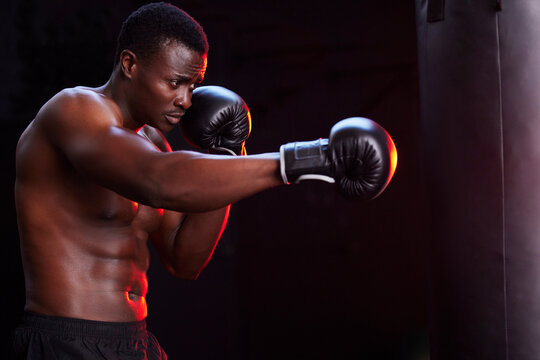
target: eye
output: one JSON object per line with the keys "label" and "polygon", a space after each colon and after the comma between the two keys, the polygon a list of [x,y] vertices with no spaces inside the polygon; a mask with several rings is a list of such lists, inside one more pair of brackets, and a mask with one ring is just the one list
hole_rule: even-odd
{"label": "eye", "polygon": [[172,86],[170,87],[176,88],[180,85],[180,81],[176,79],[173,79],[169,81],[169,84]]}

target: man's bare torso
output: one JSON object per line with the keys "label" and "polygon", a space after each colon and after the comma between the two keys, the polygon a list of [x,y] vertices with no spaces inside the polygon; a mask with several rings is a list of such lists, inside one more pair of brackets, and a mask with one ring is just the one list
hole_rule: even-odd
{"label": "man's bare torso", "polygon": [[[47,125],[51,111],[41,111],[21,137],[17,150],[17,177],[15,191],[23,263],[25,271],[27,310],[50,315],[105,321],[135,321],[146,317],[147,270],[149,265],[149,254],[147,244],[148,235],[159,227],[162,211],[135,203],[87,180],[74,168],[66,157],[49,139]],[[114,113],[114,102],[96,94],[95,106]],[[79,92],[88,97],[89,89],[72,90],[74,97]],[[57,105],[48,103],[44,107]]]}

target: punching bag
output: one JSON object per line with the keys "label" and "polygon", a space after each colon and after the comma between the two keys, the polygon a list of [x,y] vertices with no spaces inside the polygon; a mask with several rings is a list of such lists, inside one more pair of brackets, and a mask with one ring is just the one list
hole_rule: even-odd
{"label": "punching bag", "polygon": [[430,211],[426,226],[431,226],[430,251],[430,332],[431,360],[540,360],[540,0],[416,0],[420,100],[422,132],[422,160]]}

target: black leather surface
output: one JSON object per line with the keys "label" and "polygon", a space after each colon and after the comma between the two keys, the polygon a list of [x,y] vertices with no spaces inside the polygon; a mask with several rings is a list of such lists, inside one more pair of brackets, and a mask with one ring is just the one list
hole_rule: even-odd
{"label": "black leather surface", "polygon": [[444,20],[444,0],[429,0],[428,4],[427,15],[427,22],[433,22],[440,21]]}
{"label": "black leather surface", "polygon": [[503,9],[499,1],[487,0],[445,2],[444,21],[428,23],[426,0],[417,0],[417,25],[423,142],[422,156],[433,217],[433,236],[431,242],[431,332],[432,360],[443,359],[529,360],[540,358],[540,82],[540,2],[533,0],[505,2]]}
{"label": "black leather surface", "polygon": [[186,112],[179,124],[182,133],[187,141],[193,146],[204,149],[223,148],[231,150],[238,155],[242,154],[244,146],[245,140],[249,137],[251,129],[251,118],[248,107],[240,96],[232,91],[219,86],[202,86],[194,90],[192,98],[192,105]]}

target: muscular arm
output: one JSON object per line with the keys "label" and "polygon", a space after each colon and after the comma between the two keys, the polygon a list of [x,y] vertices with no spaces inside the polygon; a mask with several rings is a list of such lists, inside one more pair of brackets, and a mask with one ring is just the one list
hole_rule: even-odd
{"label": "muscular arm", "polygon": [[197,278],[200,273],[208,263],[226,225],[230,209],[230,205],[220,209],[202,213],[190,214],[183,214],[172,211],[165,211],[160,229],[151,235],[151,240],[163,264],[170,273],[179,278],[192,280]]}
{"label": "muscular arm", "polygon": [[275,153],[233,158],[228,156],[208,155],[186,151],[163,153],[133,131],[123,128],[119,122],[119,115],[104,106],[99,106],[101,101],[105,101],[98,95],[83,95],[61,94],[50,101],[39,115],[51,140],[79,172],[92,181],[132,200],[157,208],[162,208],[190,213],[215,210],[281,183],[279,175],[279,155]]}
{"label": "muscular arm", "polygon": [[[230,209],[230,205],[220,209],[201,213],[185,214],[168,210],[164,211],[160,228],[149,236],[162,262],[171,274],[179,278],[195,280],[208,263],[221,236],[226,226]],[[156,129],[149,126],[145,126],[137,132],[149,140],[163,152],[172,152],[171,148],[163,135]]]}

